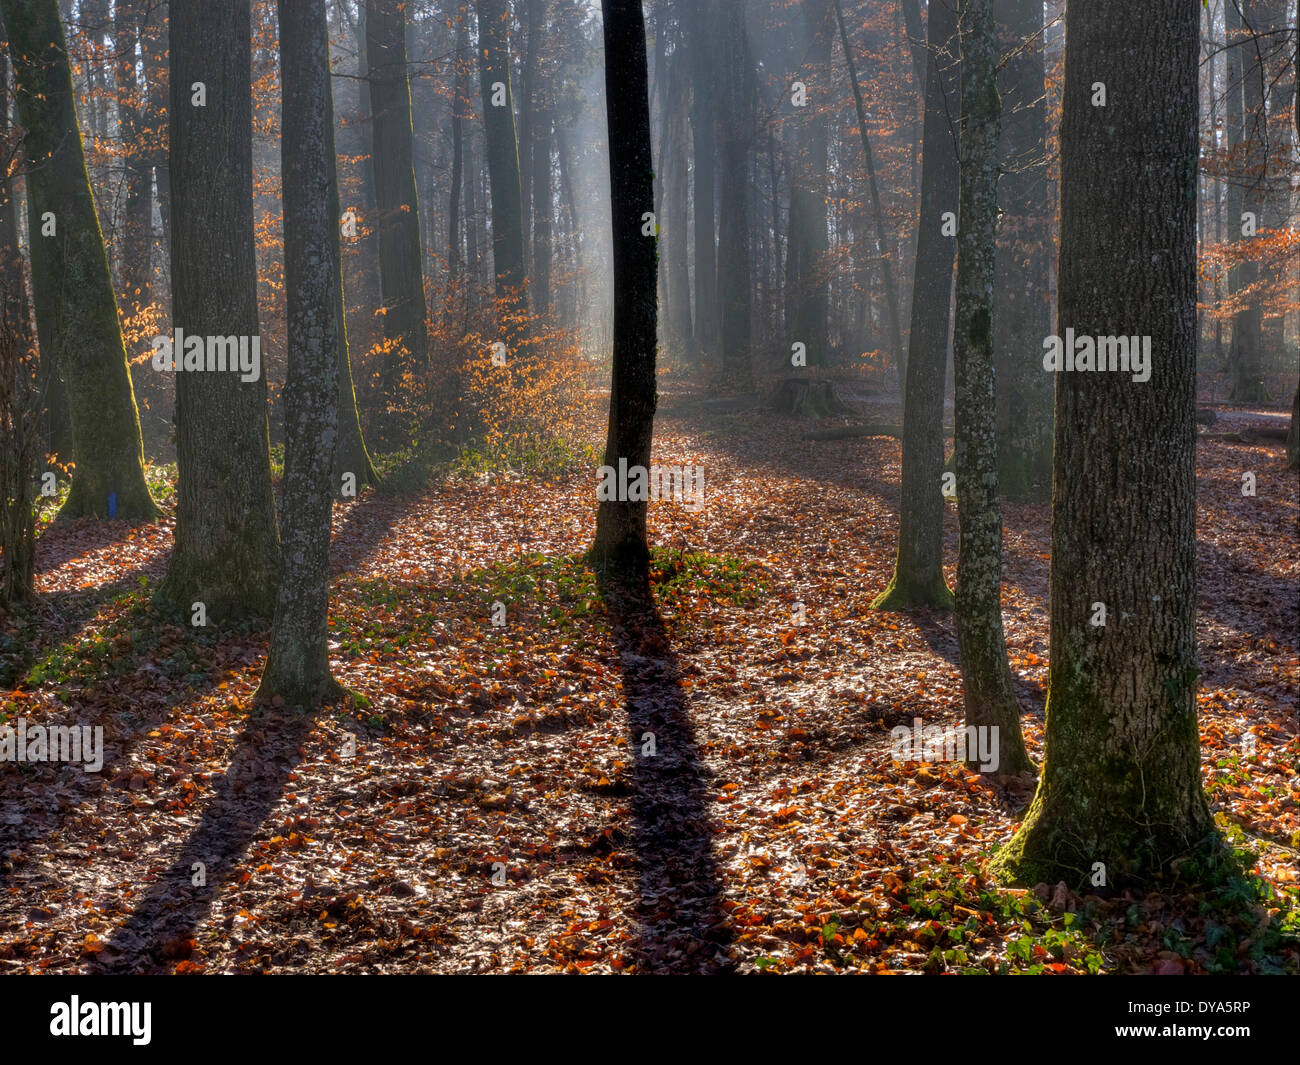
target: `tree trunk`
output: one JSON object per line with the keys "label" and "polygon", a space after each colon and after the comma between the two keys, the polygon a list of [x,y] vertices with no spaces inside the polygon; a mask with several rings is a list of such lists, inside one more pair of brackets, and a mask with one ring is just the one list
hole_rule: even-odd
{"label": "tree trunk", "polygon": [[286,441],[281,520],[282,544],[278,585],[269,651],[257,698],[282,697],[287,705],[313,708],[342,689],[330,675],[328,653],[329,560],[332,500],[331,481],[337,433],[340,326],[340,249],[328,32],[324,0],[278,0],[282,94],[281,150],[288,364],[284,395]]}
{"label": "tree trunk", "polygon": [[899,372],[899,384],[903,386],[907,376],[901,332],[898,298],[891,262],[891,243],[886,234],[885,221],[873,159],[862,92],[858,79],[850,41],[844,19],[841,0],[834,1],[841,42],[850,76],[871,197],[876,237],[880,258],[880,266],[889,316],[892,353]]}
{"label": "tree trunk", "polygon": [[373,124],[373,164],[378,218],[380,275],[385,338],[394,345],[385,358],[383,374],[385,397],[395,399],[404,373],[421,371],[428,363],[427,307],[424,288],[419,212],[413,156],[413,133],[407,65],[405,3],[401,0],[366,0],[367,63]]}
{"label": "tree trunk", "polygon": [[160,249],[164,255],[169,251],[171,238],[170,216],[171,212],[170,175],[167,140],[168,130],[169,73],[167,54],[168,0],[152,0],[147,8],[141,42],[141,51],[146,92],[149,164],[152,168],[159,210],[161,229]]}
{"label": "tree trunk", "polygon": [[[640,467],[649,472],[656,397],[655,369],[657,332],[656,275],[657,237],[642,235],[642,215],[653,210],[653,175],[645,27],[641,0],[602,0],[613,244],[614,300],[613,371],[604,466],[616,470]],[[647,499],[610,499],[599,502],[595,540],[589,556],[595,565],[644,576],[648,566]]]}
{"label": "tree trunk", "polygon": [[[1061,146],[1061,231],[1058,335],[1149,333],[1149,381],[1135,381],[1131,372],[1062,371],[1057,379],[1050,595],[1051,643],[1045,760],[1037,794],[1019,831],[994,860],[994,873],[1032,884],[1148,884],[1174,862],[1206,848],[1215,832],[1202,787],[1196,714],[1195,581],[1195,367],[1199,8],[1182,0],[1095,0],[1069,6]],[[1092,84],[1105,83],[1110,104],[1094,108]]]}
{"label": "tree trunk", "polygon": [[[1246,213],[1253,215],[1256,227],[1262,226],[1266,191],[1267,131],[1265,107],[1265,72],[1260,53],[1268,46],[1255,37],[1258,5],[1242,0],[1242,10],[1250,24],[1247,29],[1234,3],[1229,0],[1230,24],[1239,27],[1237,34],[1229,37],[1229,43],[1238,42],[1232,50],[1239,54],[1240,86],[1228,85],[1229,94],[1240,94],[1241,150],[1235,158],[1245,171],[1236,177],[1241,187],[1241,215],[1228,217],[1234,240],[1245,241],[1251,238],[1242,232]],[[1250,404],[1268,401],[1270,397],[1263,381],[1262,362],[1262,311],[1259,293],[1249,291],[1259,282],[1259,266],[1254,253],[1247,253],[1237,267],[1237,293],[1245,293],[1244,304],[1234,316],[1234,341],[1233,383],[1228,398],[1235,403]]]}
{"label": "tree trunk", "polygon": [[480,78],[488,170],[491,189],[493,261],[497,296],[513,309],[522,309],[524,305],[525,264],[520,164],[510,75],[509,10],[504,0],[478,0],[480,46],[479,51]]}
{"label": "tree trunk", "polygon": [[722,199],[719,212],[718,273],[723,378],[730,386],[748,389],[752,384],[751,317],[751,255],[748,215],[750,182],[749,159],[752,134],[753,72],[747,40],[744,0],[724,0],[721,34],[717,44],[722,75],[718,93],[720,102],[721,184],[728,192]]}
{"label": "tree trunk", "polygon": [[960,88],[956,11],[948,2],[932,4],[928,18],[921,189],[904,407],[904,429],[897,560],[891,582],[872,604],[875,609],[894,610],[951,606],[953,600],[942,571],[943,503],[941,484],[944,461],[943,412],[944,380],[951,321],[951,295],[955,246],[953,238],[944,234],[943,214],[957,211],[958,167],[955,145],[957,134],[947,118]]}
{"label": "tree trunk", "polygon": [[692,350],[692,313],[690,292],[688,234],[688,136],[685,93],[688,83],[680,46],[670,63],[671,77],[667,100],[669,109],[666,138],[659,163],[665,174],[661,211],[664,227],[664,268],[666,280],[668,328],[666,332],[673,350],[684,355]]}
{"label": "tree trunk", "polygon": [[1052,380],[1042,370],[1039,355],[1044,337],[1050,332],[1049,272],[1050,268],[1052,205],[1048,202],[1046,99],[1042,0],[994,0],[995,20],[1001,31],[1000,47],[1006,59],[998,81],[1004,101],[1001,146],[1002,175],[999,191],[1001,218],[996,280],[995,349],[998,381],[997,422],[1000,485],[1006,498],[1044,502],[1050,498],[1052,447]]}
{"label": "tree trunk", "polygon": [[[959,523],[958,577],[956,611],[966,722],[996,738],[999,774],[1014,774],[1032,770],[1020,729],[1020,709],[1007,659],[1001,611],[1002,524],[997,463],[993,315],[998,209],[998,155],[1001,109],[994,72],[997,53],[990,0],[961,0],[961,162],[954,332],[956,470]],[[976,761],[968,747],[968,762]]]}
{"label": "tree trunk", "polygon": [[688,7],[691,30],[689,54],[692,65],[692,147],[694,166],[693,191],[694,219],[694,276],[695,312],[694,335],[698,355],[713,355],[719,340],[715,192],[717,139],[716,0],[694,0]]}
{"label": "tree trunk", "polygon": [[66,383],[75,467],[70,494],[59,514],[65,518],[88,516],[151,519],[158,514],[145,482],[140,426],[108,261],[85,165],[64,35],[56,0],[4,0],[0,3],[9,40],[20,120],[27,131],[22,144],[27,170],[29,248],[38,336],[43,359],[49,358]]}
{"label": "tree trunk", "polygon": [[464,126],[469,114],[468,91],[468,15],[463,12],[457,15],[454,101],[452,107],[452,168],[450,180],[448,218],[449,239],[448,262],[448,275],[449,287],[455,290],[461,278],[463,255],[461,232],[461,204],[464,167]]}
{"label": "tree trunk", "polygon": [[828,341],[828,241],[826,201],[828,173],[827,117],[832,105],[831,53],[834,24],[831,0],[815,0],[802,4],[795,17],[802,19],[799,55],[807,57],[796,78],[805,85],[809,97],[804,107],[796,112],[785,275],[786,329],[790,343],[801,342],[806,346],[807,365],[818,366],[826,364]]}
{"label": "tree trunk", "polygon": [[[169,23],[171,69],[169,123],[173,207],[171,255],[174,327],[189,337],[236,337],[251,344],[259,336],[252,177],[250,52],[251,46],[250,0],[171,0]],[[270,615],[274,603],[278,547],[269,460],[265,366],[259,366],[256,381],[229,370],[182,371],[176,374],[177,513],[174,550],[159,595],[190,614],[194,603],[203,602],[209,622]],[[195,82],[205,86],[206,107],[192,103]],[[185,353],[173,351],[178,367]]]}
{"label": "tree trunk", "polygon": [[[532,261],[533,265],[531,290],[534,311],[540,315],[550,314],[551,301],[552,234],[554,197],[552,174],[552,138],[554,118],[553,78],[547,57],[540,55],[533,95],[534,116],[530,140],[531,166],[531,189]],[[538,31],[541,36],[537,46],[540,54],[549,24],[543,18]]]}
{"label": "tree trunk", "polygon": [[148,305],[151,273],[152,227],[152,161],[141,141],[144,95],[137,78],[136,47],[141,37],[144,19],[144,0],[117,0],[114,11],[114,39],[118,110],[120,133],[126,153],[124,183],[124,210],[119,232],[119,256],[121,285],[128,308],[135,310]]}

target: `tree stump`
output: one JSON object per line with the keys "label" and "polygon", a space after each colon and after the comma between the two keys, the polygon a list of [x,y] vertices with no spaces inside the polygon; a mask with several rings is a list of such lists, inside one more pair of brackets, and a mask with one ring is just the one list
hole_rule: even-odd
{"label": "tree stump", "polygon": [[816,419],[849,412],[850,408],[839,398],[833,381],[804,378],[784,378],[769,401],[770,408],[781,413]]}

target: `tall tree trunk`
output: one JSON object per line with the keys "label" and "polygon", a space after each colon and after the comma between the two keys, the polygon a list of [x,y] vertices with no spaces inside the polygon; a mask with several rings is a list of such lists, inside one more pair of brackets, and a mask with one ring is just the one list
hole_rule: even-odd
{"label": "tall tree trunk", "polygon": [[688,162],[686,100],[687,79],[680,47],[670,63],[671,77],[668,97],[669,111],[667,134],[659,164],[665,173],[661,208],[664,227],[664,266],[668,299],[666,312],[669,324],[667,334],[674,350],[680,354],[688,354],[692,347],[692,315],[690,291],[688,233],[689,228],[688,197]]}
{"label": "tall tree trunk", "polygon": [[876,609],[893,610],[951,606],[952,599],[942,571],[943,503],[941,484],[944,461],[943,417],[944,381],[951,322],[951,297],[955,247],[953,237],[945,234],[944,213],[957,211],[958,165],[955,144],[958,135],[948,121],[960,89],[955,0],[934,0],[928,17],[921,188],[904,409],[898,547],[894,573],[888,586],[871,605]]}
{"label": "tall tree trunk", "polygon": [[480,78],[487,160],[492,202],[492,246],[497,295],[519,309],[524,303],[525,264],[520,164],[510,75],[509,10],[504,0],[478,0],[480,46],[479,51]]}
{"label": "tall tree trunk", "polygon": [[998,82],[1004,100],[1001,147],[1002,175],[999,191],[1001,214],[996,284],[995,353],[998,380],[997,421],[999,479],[1003,494],[1010,499],[1044,501],[1050,497],[1052,437],[1052,381],[1041,369],[1041,341],[1050,331],[1049,273],[1050,267],[1052,206],[1048,203],[1046,98],[1042,0],[995,0],[994,11],[1005,62]]}
{"label": "tall tree trunk", "polygon": [[[1254,217],[1256,229],[1262,225],[1266,197],[1267,141],[1265,71],[1261,51],[1267,45],[1257,39],[1258,4],[1239,0],[1248,25],[1243,25],[1234,3],[1230,0],[1228,7],[1241,30],[1236,37],[1242,81],[1238,90],[1229,84],[1229,93],[1241,93],[1242,151],[1237,157],[1245,169],[1238,179],[1241,184],[1241,217],[1229,217],[1229,224],[1237,240],[1251,239],[1242,230],[1246,213]],[[1244,304],[1234,316],[1234,368],[1232,388],[1229,397],[1233,402],[1245,404],[1265,402],[1270,398],[1263,381],[1262,360],[1262,312],[1259,292],[1250,291],[1259,282],[1259,265],[1253,253],[1247,253],[1237,267],[1238,293],[1244,293]]]}
{"label": "tall tree trunk", "polygon": [[171,213],[170,177],[167,140],[168,132],[169,73],[167,53],[168,0],[150,0],[142,30],[141,49],[146,96],[149,163],[155,184],[161,227],[160,249],[164,254],[170,249],[171,233],[170,219]]}
{"label": "tall tree trunk", "polygon": [[[1057,378],[1050,594],[1051,640],[1045,759],[1037,793],[1021,828],[995,859],[993,872],[1031,883],[1141,885],[1207,846],[1215,830],[1202,788],[1196,713],[1195,580],[1195,366],[1199,7],[1179,0],[1093,0],[1069,5],[1061,145],[1061,235],[1058,333],[1062,339],[1145,332],[1150,336],[1149,381],[1128,372],[1062,371]],[[1104,82],[1110,105],[1092,106],[1093,85]]]}
{"label": "tall tree trunk", "polygon": [[[966,724],[985,731],[996,743],[998,773],[1011,774],[1033,770],[1021,734],[1020,709],[1006,652],[1001,609],[1002,517],[999,495],[993,319],[997,244],[999,144],[1001,108],[995,74],[997,51],[990,0],[960,0],[961,91],[960,184],[954,337],[956,470],[959,523],[958,577],[956,611]],[[976,760],[968,742],[968,761]]]}
{"label": "tall tree trunk", "polygon": [[27,169],[29,247],[38,336],[43,360],[48,357],[66,382],[75,463],[70,494],[59,514],[66,519],[85,516],[151,519],[158,513],[145,483],[140,425],[105,247],[86,170],[63,29],[55,0],[3,0],[2,8],[13,66],[19,115],[26,132],[22,146]]}
{"label": "tall tree trunk", "polygon": [[785,280],[786,326],[790,342],[804,343],[809,365],[825,365],[828,345],[828,239],[826,202],[828,171],[827,117],[832,101],[831,57],[834,22],[831,0],[811,0],[800,5],[796,18],[801,18],[800,55],[806,57],[797,79],[805,86],[808,97],[803,109],[796,112],[796,132],[794,137]]}
{"label": "tall tree trunk", "polygon": [[428,363],[427,307],[424,286],[419,207],[414,168],[413,133],[406,46],[406,5],[404,0],[366,0],[367,64],[373,122],[373,159],[378,219],[380,274],[385,336],[394,346],[384,360],[384,389],[387,399],[395,398],[404,373],[421,371]]}
{"label": "tall tree trunk", "polygon": [[728,191],[719,204],[718,289],[720,309],[722,369],[724,380],[731,386],[747,389],[752,385],[751,315],[751,253],[748,215],[750,183],[749,157],[753,132],[753,69],[747,40],[745,0],[723,0],[721,36],[717,44],[722,75],[718,93],[720,102],[721,184]]}
{"label": "tall tree trunk", "polygon": [[[871,197],[877,244],[889,318],[892,353],[899,372],[899,384],[905,387],[907,375],[901,332],[899,305],[891,260],[893,246],[886,233],[885,221],[873,159],[862,92],[858,79],[850,41],[844,19],[841,0],[834,0],[836,15],[842,47],[844,52],[852,86]],[[938,0],[939,6],[953,0]]]}
{"label": "tall tree trunk", "polygon": [[[616,471],[640,467],[649,472],[656,397],[655,369],[657,334],[656,273],[657,237],[642,235],[642,215],[653,210],[654,194],[645,27],[641,0],[602,0],[613,245],[614,298],[613,365],[605,467]],[[590,555],[594,564],[643,575],[648,567],[647,499],[609,499],[599,502],[595,539]]]}
{"label": "tall tree trunk", "polygon": [[460,281],[463,259],[461,231],[461,203],[464,168],[464,130],[466,119],[470,117],[468,97],[468,15],[463,12],[457,15],[454,101],[452,108],[452,170],[450,180],[448,218],[449,239],[448,264],[449,287],[454,290]]}
{"label": "tall tree trunk", "polygon": [[114,39],[118,110],[120,133],[125,152],[124,205],[118,240],[121,285],[127,307],[134,311],[148,304],[152,264],[152,160],[142,139],[145,95],[137,79],[136,47],[141,38],[145,14],[145,0],[117,0],[114,11]]}
{"label": "tall tree trunk", "polygon": [[280,695],[289,706],[313,707],[342,690],[330,675],[328,653],[329,560],[332,500],[331,483],[338,419],[341,274],[328,31],[324,0],[278,0],[282,94],[282,156],[288,368],[284,394],[286,440],[281,522],[282,544],[279,577],[268,657],[257,695],[263,700]]}
{"label": "tall tree trunk", "polygon": [[[251,345],[259,335],[252,177],[250,0],[171,0],[169,18],[171,79],[169,130],[173,207],[171,257],[174,325],[186,338],[235,337]],[[176,373],[177,515],[174,548],[159,595],[189,613],[201,601],[210,623],[272,613],[279,551],[270,472],[265,365],[253,381],[232,370],[187,370]],[[193,102],[196,82],[204,86],[206,104]],[[172,351],[179,368],[186,352]]]}
{"label": "tall tree trunk", "polygon": [[716,28],[717,0],[694,0],[688,7],[690,22],[689,58],[692,64],[692,126],[694,233],[694,277],[695,313],[694,336],[698,354],[713,354],[719,340],[715,194],[717,138]]}
{"label": "tall tree trunk", "polygon": [[[1286,448],[1289,468],[1300,468],[1300,385],[1297,386],[1293,399],[1291,420],[1286,443]],[[1295,75],[1293,103],[1293,120],[1295,124],[1297,143],[1300,143],[1300,0],[1296,0],[1295,15]]]}
{"label": "tall tree trunk", "polygon": [[[548,59],[543,53],[539,60],[540,68],[537,72],[533,96],[534,115],[530,140],[532,161],[531,172],[531,195],[527,198],[531,204],[532,234],[532,283],[533,309],[537,314],[550,314],[551,300],[552,237],[554,196],[552,173],[552,141],[554,120],[553,77]],[[538,52],[542,50],[549,25],[544,19],[539,26]]]}
{"label": "tall tree trunk", "polygon": [[534,207],[533,180],[536,128],[538,116],[538,81],[544,31],[547,15],[547,0],[517,0],[516,9],[523,3],[525,15],[520,16],[526,27],[526,35],[521,88],[522,101],[519,130],[520,140],[520,173],[522,220],[525,263],[533,262],[532,241]]}

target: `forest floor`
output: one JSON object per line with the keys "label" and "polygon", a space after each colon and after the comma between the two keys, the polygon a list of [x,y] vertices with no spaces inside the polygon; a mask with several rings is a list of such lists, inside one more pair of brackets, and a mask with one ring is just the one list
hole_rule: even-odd
{"label": "forest floor", "polygon": [[[0,720],[103,726],[103,772],[28,763],[0,767],[0,972],[749,971],[1300,972],[1300,555],[1296,542],[1300,487],[1283,466],[1282,444],[1202,438],[1199,454],[1200,715],[1204,781],[1222,830],[1252,857],[1257,878],[1208,898],[1174,879],[1158,893],[1074,895],[1064,885],[1000,891],[981,879],[980,862],[1012,833],[1033,783],[969,771],[963,764],[895,761],[889,730],[897,725],[960,726],[963,707],[952,616],[879,614],[867,608],[893,571],[901,445],[888,436],[812,443],[806,422],[666,389],[656,427],[656,463],[705,467],[705,509],[658,502],[650,509],[656,560],[653,599],[602,593],[580,558],[594,531],[591,472],[433,480],[415,495],[372,492],[336,509],[332,660],[352,699],[314,714],[251,703],[264,657],[265,629],[197,630],[149,603],[170,551],[171,522],[48,525],[38,545],[40,608],[0,630]],[[1007,504],[1005,621],[1030,753],[1041,762],[1047,661],[1049,506]],[[1267,412],[1237,412],[1222,432],[1278,421]],[[867,419],[897,421],[897,407],[867,401]],[[955,559],[955,508],[947,504],[946,558]],[[1256,495],[1240,493],[1245,471],[1256,473]]]}

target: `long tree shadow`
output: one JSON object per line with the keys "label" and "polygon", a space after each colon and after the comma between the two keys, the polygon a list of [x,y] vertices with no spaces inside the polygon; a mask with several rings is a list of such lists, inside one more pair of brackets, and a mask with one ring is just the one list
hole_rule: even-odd
{"label": "long tree shadow", "polygon": [[735,964],[730,952],[732,934],[723,911],[720,881],[712,849],[715,831],[709,814],[708,772],[702,765],[680,678],[680,671],[648,583],[601,579],[601,592],[610,618],[614,648],[619,657],[631,745],[634,751],[633,788],[634,843],[639,887],[639,935],[635,950],[636,971],[650,973],[711,973],[731,971]]}
{"label": "long tree shadow", "polygon": [[301,757],[300,750],[314,724],[315,714],[289,709],[266,709],[250,718],[241,734],[229,767],[203,817],[170,866],[155,882],[92,965],[92,971],[107,973],[163,972],[179,959],[188,956],[195,931],[207,915],[220,887],[233,876],[239,861],[282,796],[287,779]]}

